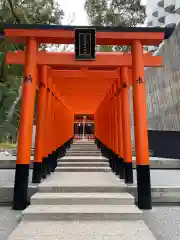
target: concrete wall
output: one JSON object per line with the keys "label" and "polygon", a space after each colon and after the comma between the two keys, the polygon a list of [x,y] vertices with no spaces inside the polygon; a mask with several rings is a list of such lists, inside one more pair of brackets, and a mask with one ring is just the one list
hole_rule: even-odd
{"label": "concrete wall", "polygon": [[[170,39],[166,40],[161,46],[157,53],[154,55],[160,55],[163,57],[164,67],[160,68],[146,68],[145,71],[146,87],[147,107],[148,130],[169,131],[180,131],[180,23],[179,23]],[[130,90],[130,106],[131,118],[132,132],[131,130],[132,145],[133,149],[135,147],[134,142],[134,126],[133,117],[132,94],[132,87]],[[171,137],[171,140],[175,141],[173,137],[168,131],[167,138]]]}
{"label": "concrete wall", "polygon": [[166,40],[159,50],[157,54],[162,56],[164,61],[164,68],[147,68],[145,71],[146,86],[147,98],[147,110],[148,124],[148,128],[154,130],[159,130],[180,131],[180,23],[179,23],[170,39]]}

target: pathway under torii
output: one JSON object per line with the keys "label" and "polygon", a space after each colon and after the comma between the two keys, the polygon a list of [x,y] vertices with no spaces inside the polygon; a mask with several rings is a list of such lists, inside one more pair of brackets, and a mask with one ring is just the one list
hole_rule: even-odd
{"label": "pathway under torii", "polygon": [[[90,61],[86,60],[82,61],[75,59],[74,53],[50,53],[38,51],[38,44],[43,43],[70,44],[75,44],[75,27],[68,26],[22,25],[5,25],[3,33],[10,41],[26,43],[26,52],[18,52],[8,53],[6,59],[8,64],[24,64],[24,78],[18,144],[18,153],[16,163],[16,170],[14,190],[13,209],[24,209],[28,205],[27,196],[30,155],[36,88],[38,85],[37,129],[35,149],[35,155],[33,173],[33,182],[39,182],[57,167],[57,159],[64,155],[65,151],[71,144],[73,140],[73,127],[75,114],[93,114],[95,121],[95,140],[102,153],[110,159],[113,170],[128,183],[133,183],[132,167],[131,128],[130,122],[129,101],[129,88],[132,83],[133,91],[133,103],[135,134],[137,176],[138,206],[142,209],[151,209],[151,195],[148,142],[146,111],[146,98],[144,72],[144,66],[154,67],[162,66],[162,60],[160,56],[153,56],[148,53],[143,53],[143,45],[159,45],[161,41],[167,38],[172,34],[162,28],[133,28],[105,27],[107,28],[96,27],[96,45],[131,45],[131,54],[124,53],[97,53],[96,58]],[[78,29],[84,29],[84,26]]]}

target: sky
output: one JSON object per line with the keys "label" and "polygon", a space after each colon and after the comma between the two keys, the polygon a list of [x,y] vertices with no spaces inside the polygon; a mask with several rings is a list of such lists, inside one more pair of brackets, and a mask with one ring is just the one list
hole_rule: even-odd
{"label": "sky", "polygon": [[[88,25],[88,20],[86,14],[84,10],[84,4],[85,0],[57,0],[64,11],[66,13],[62,23],[65,25],[68,25],[70,23],[70,19],[72,19],[73,14],[74,16],[74,20],[72,24],[70,25],[76,25],[76,26],[80,25],[84,25],[84,26]],[[145,4],[148,0],[142,0],[142,3]],[[152,0],[149,0],[150,1]]]}

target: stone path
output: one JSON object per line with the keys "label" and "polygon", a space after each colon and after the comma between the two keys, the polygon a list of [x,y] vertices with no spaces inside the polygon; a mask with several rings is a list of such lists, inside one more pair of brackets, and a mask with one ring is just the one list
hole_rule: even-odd
{"label": "stone path", "polygon": [[[152,211],[144,211],[143,214],[143,219],[148,227],[149,227],[156,239],[161,240],[179,240],[180,238],[180,207],[178,206],[167,206],[169,207],[160,206],[156,207],[154,206]],[[19,211],[12,211],[11,207],[5,206],[1,206],[0,209],[1,214],[0,217],[0,239],[3,240],[7,240],[8,237],[15,227],[18,225],[21,218],[21,212]],[[28,228],[32,223],[31,221],[28,225]],[[21,226],[22,225],[17,226],[20,227],[21,230]],[[107,238],[105,236],[103,240]],[[38,228],[40,231],[40,226]],[[94,239],[93,236],[92,239]],[[25,224],[26,226],[26,221]]]}
{"label": "stone path", "polygon": [[[152,197],[153,202],[175,202],[180,203],[180,170],[151,170]],[[0,169],[0,203],[11,203],[12,201],[15,171],[10,169]],[[82,157],[65,157],[60,160],[63,167],[68,165],[73,166],[83,164],[83,166],[95,166],[96,162],[98,166],[107,166],[107,160],[102,157],[91,157],[86,156]],[[29,180],[29,196],[31,196],[37,192],[38,184],[32,184],[32,172],[30,169]],[[130,190],[133,195],[136,190],[136,170],[134,170],[134,183]],[[83,163],[78,162],[83,159]],[[63,171],[61,176],[64,176]]]}
{"label": "stone path", "polygon": [[[151,169],[173,169],[180,169],[180,160],[178,159],[159,158],[157,157],[150,157],[150,163]],[[15,169],[16,163],[16,156],[3,156],[5,157],[0,156],[0,170],[3,169]],[[92,158],[94,157],[95,160],[101,160],[102,158],[101,154],[99,152],[97,157],[97,153],[87,152],[88,151],[79,153],[82,155],[78,157],[85,159],[85,158],[89,158],[90,155],[87,155],[90,153]],[[64,159],[71,157],[72,159],[72,157],[76,158],[76,156],[78,153],[77,149],[74,153],[73,151],[73,157],[72,155],[68,153],[66,157]],[[133,168],[137,168],[136,167],[135,161],[136,157],[133,157]],[[30,168],[32,168],[33,157],[31,157],[31,163]]]}
{"label": "stone path", "polygon": [[0,240],[7,240],[8,237],[19,223],[21,219],[22,213],[21,215],[21,211],[13,211],[11,207],[9,206],[0,206],[0,236]]}
{"label": "stone path", "polygon": [[[8,240],[34,239],[39,240],[43,239],[47,240],[54,239],[70,239],[85,240],[95,239],[99,240],[106,239],[112,239],[154,240],[155,238],[142,219],[142,213],[134,204],[132,195],[128,193],[126,185],[121,181],[111,172],[103,172],[101,171],[95,172],[91,170],[82,172],[77,171],[78,166],[70,172],[61,172],[57,171],[40,184],[38,188],[38,192],[32,197],[31,204],[23,213],[22,221],[12,234],[9,236]],[[61,163],[58,163],[58,169],[62,168]],[[100,168],[107,168],[107,166],[102,167]],[[87,151],[95,151],[93,149]]]}
{"label": "stone path", "polygon": [[155,239],[148,228],[143,221],[127,221],[123,222],[113,221],[89,221],[83,222],[77,221],[69,222],[71,221],[65,222],[52,221],[42,222],[37,221],[33,222],[25,221],[18,226],[16,230],[7,240],[60,240],[64,239],[69,240],[90,240],[94,239],[99,240],[106,240],[104,239],[113,240],[138,240],[142,239],[151,240],[155,240]]}

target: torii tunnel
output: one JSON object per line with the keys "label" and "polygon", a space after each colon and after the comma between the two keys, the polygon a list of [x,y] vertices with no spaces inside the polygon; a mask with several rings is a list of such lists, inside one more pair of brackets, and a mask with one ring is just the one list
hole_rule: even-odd
{"label": "torii tunnel", "polygon": [[28,181],[31,152],[32,134],[36,89],[38,89],[38,98],[34,162],[32,183],[40,183],[42,179],[55,170],[58,159],[64,156],[67,148],[71,146],[74,136],[74,116],[79,115],[94,115],[95,141],[103,156],[108,157],[112,171],[128,184],[133,182],[131,133],[130,112],[129,91],[131,84],[133,91],[133,103],[135,138],[137,181],[137,203],[140,209],[152,209],[148,140],[146,109],[146,97],[144,73],[144,67],[159,67],[163,65],[162,57],[143,52],[143,45],[158,45],[165,39],[169,38],[172,32],[162,28],[131,28],[109,27],[96,27],[96,45],[131,45],[131,53],[97,53],[94,61],[76,61],[74,52],[47,52],[38,50],[38,45],[43,43],[50,44],[75,44],[74,26],[40,25],[5,25],[3,33],[11,42],[19,42],[27,44],[25,52],[20,51],[7,53],[6,60],[7,64],[19,64],[24,65],[24,77],[18,141],[18,150],[16,164],[16,170],[14,186],[13,209],[26,209],[28,202]]}

